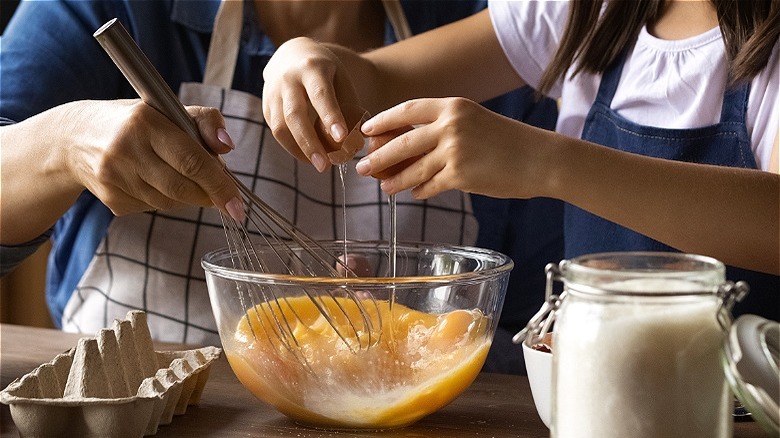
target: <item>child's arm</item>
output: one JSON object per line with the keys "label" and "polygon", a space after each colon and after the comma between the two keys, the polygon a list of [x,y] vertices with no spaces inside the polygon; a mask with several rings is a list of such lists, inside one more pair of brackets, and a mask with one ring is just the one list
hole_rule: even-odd
{"label": "child's arm", "polygon": [[357,165],[358,173],[376,175],[411,157],[418,159],[382,181],[382,188],[390,194],[412,188],[414,196],[426,198],[446,190],[454,189],[500,197],[525,198],[543,196],[561,199],[683,251],[712,256],[728,264],[780,275],[780,175],[771,172],[670,161],[627,153],[529,126],[491,113],[475,103],[462,98],[423,99],[406,102],[377,115],[362,126],[365,134],[375,136],[407,125],[418,125],[418,128],[398,136],[370,154]]}

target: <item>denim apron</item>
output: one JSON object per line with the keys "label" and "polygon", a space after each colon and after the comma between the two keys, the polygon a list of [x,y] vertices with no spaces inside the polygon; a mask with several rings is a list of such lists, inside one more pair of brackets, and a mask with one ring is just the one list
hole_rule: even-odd
{"label": "denim apron", "polygon": [[[227,245],[218,211],[213,208],[184,207],[176,210],[147,212],[114,218],[64,311],[62,322],[63,329],[72,332],[93,333],[135,308],[145,310],[151,333],[156,340],[200,344],[218,344],[219,340],[200,259],[207,252]],[[237,147],[223,157],[228,167],[260,197],[311,237],[321,240],[344,239],[343,204],[347,220],[346,238],[352,240],[387,240],[389,236],[389,206],[377,179],[362,177],[355,170],[355,164],[366,152],[361,152],[345,166],[343,191],[338,168],[333,167],[329,174],[320,174],[311,166],[298,161],[278,144],[264,121],[261,99],[255,95],[231,88],[243,30],[256,26],[252,2],[223,0],[215,22],[202,83],[189,82],[181,84],[178,95],[183,104],[216,107],[224,115],[227,129]],[[408,190],[397,197],[397,236],[400,241],[429,241],[472,246],[478,231],[468,195],[457,191],[448,191],[426,201],[414,200]]]}
{"label": "denim apron", "polygon": [[[603,75],[595,101],[584,123],[582,139],[623,151],[653,157],[687,162],[753,169],[757,168],[753,154],[746,124],[746,114],[750,83],[725,90],[720,121],[715,125],[689,129],[669,129],[639,125],[626,119],[610,108],[623,68],[624,60],[621,56]],[[566,259],[590,253],[618,251],[678,251],[673,248],[634,231],[590,213],[567,203],[564,216]],[[778,320],[780,316],[780,277],[727,266],[727,278],[734,281],[741,280],[748,282],[752,291],[745,300],[734,307],[734,314],[752,313]],[[729,214],[728,207],[724,206],[723,214]]]}

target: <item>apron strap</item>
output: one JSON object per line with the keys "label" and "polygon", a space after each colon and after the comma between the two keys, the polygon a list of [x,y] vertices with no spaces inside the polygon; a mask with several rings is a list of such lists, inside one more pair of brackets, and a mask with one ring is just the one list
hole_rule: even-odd
{"label": "apron strap", "polygon": [[222,0],[216,16],[205,67],[203,83],[207,85],[214,85],[226,89],[231,89],[238,52],[243,22],[243,0]]}
{"label": "apron strap", "polygon": [[745,124],[751,83],[747,81],[743,84],[731,84],[730,79],[727,84],[723,99],[720,122],[723,123],[740,123]]}
{"label": "apron strap", "polygon": [[629,49],[624,49],[621,53],[609,66],[603,73],[595,101],[604,105],[608,108],[610,108],[622,74],[623,69]]}
{"label": "apron strap", "polygon": [[397,41],[400,41],[412,36],[412,33],[407,19],[401,4],[399,0],[382,0],[383,7],[392,27],[393,27]]}

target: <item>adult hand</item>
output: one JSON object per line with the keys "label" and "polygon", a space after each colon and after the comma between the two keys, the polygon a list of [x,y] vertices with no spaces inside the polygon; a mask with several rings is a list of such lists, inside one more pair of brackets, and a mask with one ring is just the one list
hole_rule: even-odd
{"label": "adult hand", "polygon": [[263,109],[265,120],[277,140],[288,152],[299,159],[311,162],[319,172],[323,172],[330,164],[328,157],[334,162],[342,162],[352,157],[363,145],[362,135],[349,135],[351,130],[360,123],[365,113],[357,102],[356,93],[337,56],[327,47],[305,37],[300,37],[288,41],[280,46],[264,70]]}
{"label": "adult hand", "polygon": [[150,210],[167,210],[187,205],[216,206],[237,219],[243,219],[243,206],[238,189],[223,170],[223,163],[213,155],[229,152],[234,146],[224,127],[224,118],[215,108],[191,106],[186,109],[196,122],[202,137],[211,151],[206,150],[156,110],[139,100],[101,101],[79,102],[69,105],[63,120],[82,121],[78,124],[71,123],[72,144],[63,149],[65,162],[70,170],[73,180],[90,191],[117,215]]}
{"label": "adult hand", "polygon": [[[413,99],[380,113],[362,125],[363,133],[371,137],[370,145],[377,141],[382,144],[357,164],[359,174],[383,178],[382,189],[390,195],[411,188],[414,197],[428,198],[446,190],[454,189],[498,197],[511,197],[524,198],[543,195],[546,178],[542,161],[544,154],[544,132],[490,111],[478,104],[465,98]],[[418,126],[414,129],[403,132],[407,126]],[[395,138],[387,140],[389,134]]]}
{"label": "adult hand", "polygon": [[216,109],[189,106],[188,112],[196,120],[200,133],[211,151],[206,150],[154,109],[139,100],[114,101],[80,101],[64,104],[14,124],[0,127],[3,194],[13,194],[2,198],[0,242],[6,245],[20,244],[32,240],[48,229],[67,211],[86,187],[117,215],[157,209],[164,210],[191,204],[206,206],[215,205],[238,220],[244,217],[243,205],[237,188],[223,170],[221,162],[211,154],[227,153],[232,147],[232,142],[224,129],[223,118]]}

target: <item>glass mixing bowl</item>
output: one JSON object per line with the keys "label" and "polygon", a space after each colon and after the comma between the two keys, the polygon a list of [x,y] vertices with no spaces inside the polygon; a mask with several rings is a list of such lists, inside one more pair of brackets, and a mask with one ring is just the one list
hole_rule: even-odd
{"label": "glass mixing bowl", "polygon": [[[388,242],[336,242],[324,242],[325,248],[343,259],[344,249],[358,278],[296,277],[284,274],[288,269],[270,246],[256,248],[262,260],[268,261],[267,274],[234,269],[228,248],[210,252],[203,259],[209,293],[225,355],[240,382],[254,394],[297,422],[323,428],[383,429],[407,426],[449,403],[471,384],[483,364],[496,329],[513,261],[498,252],[476,248],[400,242],[397,247],[396,277],[388,278]],[[325,307],[346,341],[341,338],[314,304]],[[306,264],[307,252],[298,251]]]}

